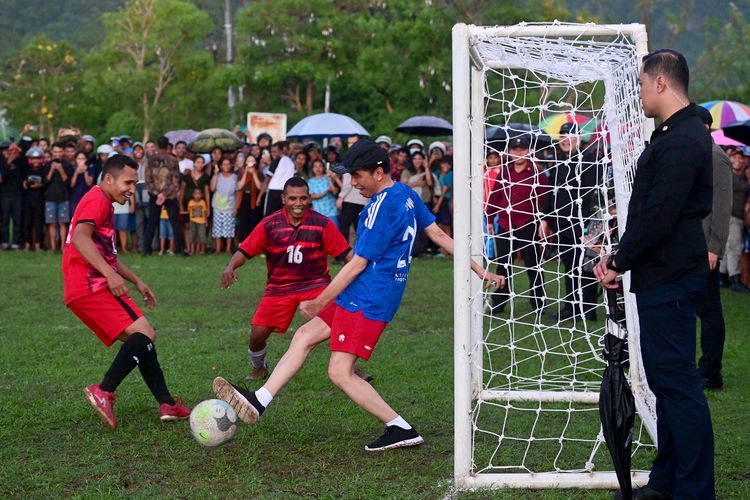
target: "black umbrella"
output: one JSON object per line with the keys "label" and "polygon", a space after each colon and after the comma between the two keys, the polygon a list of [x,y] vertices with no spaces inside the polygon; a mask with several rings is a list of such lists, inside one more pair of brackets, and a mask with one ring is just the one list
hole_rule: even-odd
{"label": "black umbrella", "polygon": [[722,128],[725,136],[738,141],[744,144],[750,144],[750,120],[746,120],[744,121],[740,121],[734,122]]}
{"label": "black umbrella", "polygon": [[423,136],[439,136],[452,135],[453,131],[452,124],[446,120],[438,117],[430,116],[415,116],[406,120],[397,126],[395,130],[401,132],[412,135]]}
{"label": "black umbrella", "polygon": [[530,139],[531,149],[538,151],[552,144],[551,137],[542,130],[533,128],[529,124],[521,123],[508,123],[502,126],[490,125],[485,128],[485,135],[488,146],[501,152],[505,147],[505,143],[510,139],[522,136],[526,136]]}
{"label": "black umbrella", "polygon": [[617,289],[608,289],[606,293],[608,301],[607,330],[604,341],[603,355],[607,362],[602,380],[599,399],[599,411],[603,434],[613,462],[623,499],[628,500],[632,499],[632,487],[630,473],[632,436],[635,413],[635,402],[622,367],[628,364],[627,335],[623,300],[622,285]]}

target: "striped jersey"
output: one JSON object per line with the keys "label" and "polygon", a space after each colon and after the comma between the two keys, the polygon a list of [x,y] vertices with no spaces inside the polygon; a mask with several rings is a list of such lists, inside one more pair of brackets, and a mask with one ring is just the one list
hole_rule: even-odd
{"label": "striped jersey", "polygon": [[240,245],[239,250],[248,258],[264,253],[266,257],[268,275],[265,295],[276,296],[306,291],[326,286],[331,281],[328,264],[328,256],[337,257],[344,257],[350,250],[348,243],[331,220],[309,208],[298,226],[292,226],[284,208],[264,218]]}
{"label": "striped jersey", "polygon": [[113,270],[117,270],[117,252],[115,244],[115,234],[112,202],[99,186],[95,186],[86,193],[77,206],[70,225],[70,229],[63,249],[62,268],[64,283],[64,302],[68,304],[78,298],[86,296],[108,286],[106,278],[101,274],[83,257],[79,253],[72,243],[72,239],[80,223],[93,225],[94,229],[92,239],[100,255]]}
{"label": "striped jersey", "polygon": [[410,266],[412,249],[417,233],[425,229],[434,222],[435,218],[415,191],[404,183],[396,182],[393,186],[378,192],[361,211],[357,231],[358,239],[353,253],[368,260],[368,265],[337,298],[337,304],[351,312],[363,311],[363,315],[369,319],[385,322],[390,322],[398,309],[403,295]]}

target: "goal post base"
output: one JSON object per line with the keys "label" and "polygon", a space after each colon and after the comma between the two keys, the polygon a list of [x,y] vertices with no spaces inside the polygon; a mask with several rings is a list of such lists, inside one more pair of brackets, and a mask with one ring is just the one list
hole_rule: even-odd
{"label": "goal post base", "polygon": [[[456,487],[461,490],[510,488],[525,489],[545,489],[549,488],[570,489],[609,489],[614,490],[620,488],[615,472],[595,472],[585,473],[483,473],[456,479]],[[636,471],[631,473],[631,481],[634,489],[647,484],[649,473],[644,471]]]}

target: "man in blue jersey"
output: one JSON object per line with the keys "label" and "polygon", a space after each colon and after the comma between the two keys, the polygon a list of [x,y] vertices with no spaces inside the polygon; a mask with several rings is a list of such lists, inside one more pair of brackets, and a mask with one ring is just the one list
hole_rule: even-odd
{"label": "man in blue jersey", "polygon": [[[412,246],[418,232],[424,230],[430,239],[449,253],[453,253],[453,240],[438,227],[433,216],[412,188],[390,179],[387,153],[372,141],[360,140],[352,146],[340,165],[332,169],[337,173],[350,173],[352,186],[371,200],[361,212],[357,232],[358,238],[353,257],[316,299],[300,303],[301,312],[310,321],[298,329],[288,349],[264,386],[254,393],[234,385],[219,376],[213,382],[214,394],[234,407],[243,422],[254,424],[274,397],[301,368],[307,356],[316,345],[330,338],[331,355],[328,370],[330,379],[355,402],[386,425],[385,433],[364,448],[369,452],[421,444],[423,439],[412,426],[389,406],[373,387],[355,374],[354,368],[357,358],[369,359],[381,334],[398,310],[404,291],[410,265]],[[475,273],[495,286],[503,286],[504,278],[485,270],[473,260],[471,266]]]}

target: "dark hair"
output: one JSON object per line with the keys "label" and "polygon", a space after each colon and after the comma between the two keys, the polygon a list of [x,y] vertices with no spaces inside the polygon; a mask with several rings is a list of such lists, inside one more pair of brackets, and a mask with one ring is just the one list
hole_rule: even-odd
{"label": "dark hair", "polygon": [[187,146],[187,143],[184,141],[181,140],[179,141],[175,144],[175,147],[179,146],[181,144],[185,144],[183,145]]}
{"label": "dark hair", "polygon": [[170,143],[169,139],[165,136],[161,136],[157,139],[156,143],[159,149],[166,150],[167,150],[170,144]]}
{"label": "dark hair", "polygon": [[289,141],[282,140],[276,142],[272,144],[273,147],[277,147],[278,149],[282,150],[289,147],[290,144]]}
{"label": "dark hair", "polygon": [[697,106],[697,112],[699,117],[704,124],[710,127],[713,123],[713,117],[709,110],[708,110],[702,106]]}
{"label": "dark hair", "polygon": [[56,141],[50,145],[50,149],[57,147],[63,149],[64,149],[64,145],[62,142]]}
{"label": "dark hair", "polygon": [[284,195],[287,191],[287,188],[299,187],[303,187],[309,191],[309,187],[307,182],[303,178],[294,176],[288,179],[285,183],[283,189]]}
{"label": "dark hair", "polygon": [[422,150],[416,150],[415,152],[411,154],[411,157],[418,156],[416,155],[423,157],[421,158],[426,159],[426,156]]}
{"label": "dark hair", "polygon": [[110,174],[115,176],[115,172],[120,173],[126,166],[138,170],[138,163],[133,159],[125,155],[119,154],[115,154],[106,160],[102,168],[103,175]]}
{"label": "dark hair", "polygon": [[687,94],[689,86],[689,68],[686,59],[682,54],[672,49],[662,49],[648,54],[643,57],[643,72],[647,74],[652,78],[656,78],[660,74],[665,76],[671,82],[678,86],[680,90]]}
{"label": "dark hair", "polygon": [[77,144],[73,141],[69,141],[66,141],[63,146],[65,148],[69,148],[71,147],[76,149],[77,151],[78,147]]}

